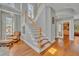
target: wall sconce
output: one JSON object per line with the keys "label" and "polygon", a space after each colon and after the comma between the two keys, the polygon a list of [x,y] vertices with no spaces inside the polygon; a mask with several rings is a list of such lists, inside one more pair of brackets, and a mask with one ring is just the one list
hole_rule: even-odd
{"label": "wall sconce", "polygon": [[52,17],[52,24],[54,24],[54,17]]}

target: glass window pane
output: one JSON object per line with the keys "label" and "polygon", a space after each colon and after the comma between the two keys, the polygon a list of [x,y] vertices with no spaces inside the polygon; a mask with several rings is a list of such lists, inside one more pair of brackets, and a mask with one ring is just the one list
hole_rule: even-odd
{"label": "glass window pane", "polygon": [[13,33],[13,21],[11,17],[6,17],[6,32],[5,33],[7,38],[8,35],[12,35]]}
{"label": "glass window pane", "polygon": [[28,16],[33,18],[33,6],[30,4],[28,4]]}

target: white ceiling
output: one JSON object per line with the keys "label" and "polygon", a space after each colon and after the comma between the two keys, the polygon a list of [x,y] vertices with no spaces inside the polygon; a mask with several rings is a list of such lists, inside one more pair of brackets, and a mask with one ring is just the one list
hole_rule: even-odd
{"label": "white ceiling", "polygon": [[79,14],[79,3],[50,3],[52,4],[48,4],[57,12],[59,12],[63,10],[64,9],[68,8],[72,8],[75,12],[77,14]]}

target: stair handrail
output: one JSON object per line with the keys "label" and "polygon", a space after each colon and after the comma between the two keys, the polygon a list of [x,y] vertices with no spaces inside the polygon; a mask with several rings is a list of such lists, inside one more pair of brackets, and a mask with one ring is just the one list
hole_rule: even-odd
{"label": "stair handrail", "polygon": [[39,32],[37,33],[41,33],[37,36],[39,36],[38,40],[39,38],[38,42],[38,46],[41,50],[42,46],[41,48],[41,40],[42,32],[43,32],[41,27],[39,26],[38,25],[35,21],[32,20],[35,20],[28,16],[28,15],[26,11],[23,11],[25,12],[21,15],[25,15],[25,20],[27,20],[26,17],[27,16],[32,23],[33,26],[38,26],[39,28]]}
{"label": "stair handrail", "polygon": [[37,14],[37,16],[36,16],[34,21],[36,22],[38,18],[43,10],[43,8],[46,6],[43,4],[41,4],[38,9]]}

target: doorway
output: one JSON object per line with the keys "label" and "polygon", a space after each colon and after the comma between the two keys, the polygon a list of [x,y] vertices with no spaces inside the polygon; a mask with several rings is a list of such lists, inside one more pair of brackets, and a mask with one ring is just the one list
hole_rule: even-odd
{"label": "doorway", "polygon": [[[64,22],[63,27],[63,29],[64,33],[63,31],[64,39],[65,39],[68,38],[69,40],[69,22]],[[66,37],[67,38],[65,38],[65,37]]]}
{"label": "doorway", "polygon": [[69,27],[70,23],[68,22],[64,22],[63,25],[63,36],[64,42],[64,46],[68,48],[70,46],[69,33],[69,29],[70,31]]}

